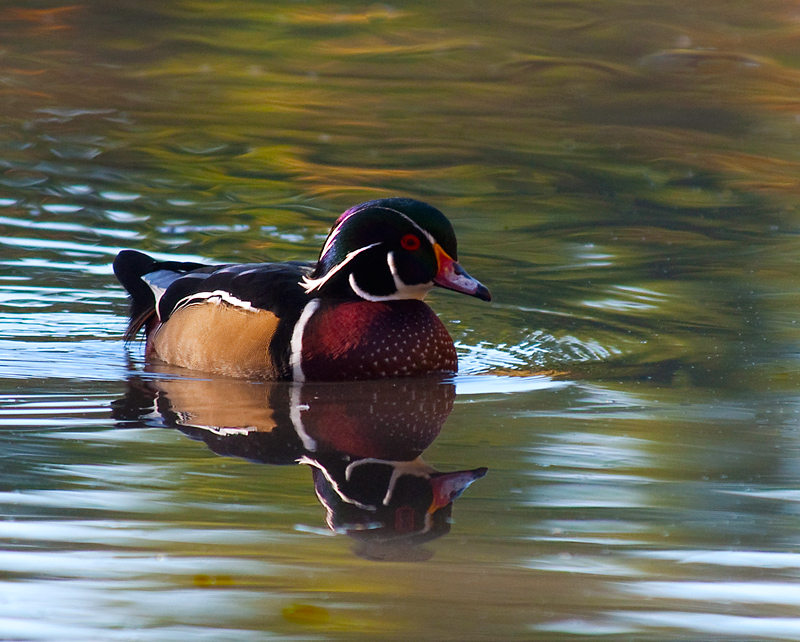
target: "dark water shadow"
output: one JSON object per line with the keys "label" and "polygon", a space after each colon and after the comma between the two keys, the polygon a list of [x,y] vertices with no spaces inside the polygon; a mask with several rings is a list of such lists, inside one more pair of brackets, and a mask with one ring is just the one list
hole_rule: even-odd
{"label": "dark water shadow", "polygon": [[346,534],[356,540],[355,554],[371,560],[416,561],[430,558],[431,553],[420,545],[448,534],[454,501],[473,482],[486,474],[486,467],[442,473],[420,459],[439,434],[454,405],[455,384],[439,378],[425,378],[328,384],[297,384],[216,378],[187,378],[185,372],[163,366],[148,366],[148,372],[130,378],[125,396],[112,403],[113,417],[121,427],[169,427],[205,443],[214,453],[271,465],[305,464],[311,467],[315,494],[327,513],[326,522],[333,531]]}

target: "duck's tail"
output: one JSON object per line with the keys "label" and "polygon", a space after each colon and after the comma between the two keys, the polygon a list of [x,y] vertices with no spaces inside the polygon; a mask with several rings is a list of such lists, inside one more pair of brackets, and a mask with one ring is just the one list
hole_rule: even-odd
{"label": "duck's tail", "polygon": [[141,329],[156,316],[156,308],[163,293],[172,282],[189,272],[206,266],[198,263],[170,261],[160,262],[145,254],[134,250],[122,250],[113,261],[113,269],[117,278],[130,295],[131,299],[129,314],[130,318],[124,337],[125,341],[133,341]]}

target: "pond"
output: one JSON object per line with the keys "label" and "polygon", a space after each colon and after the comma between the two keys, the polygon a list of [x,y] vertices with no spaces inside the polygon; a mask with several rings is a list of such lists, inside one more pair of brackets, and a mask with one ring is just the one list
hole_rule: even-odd
{"label": "pond", "polygon": [[[795,3],[651,2],[405,2],[388,4],[306,1],[9,0],[0,7],[2,116],[0,122],[0,638],[18,640],[224,641],[253,640],[800,640],[800,424],[798,420],[800,142],[800,14]],[[394,195],[414,197],[442,209],[456,228],[462,265],[493,291],[491,304],[437,289],[428,299],[456,341],[461,372],[453,378],[294,386],[226,379],[146,363],[141,343],[124,344],[128,300],[109,264],[121,248],[206,263],[314,260],[338,213],[359,202]]]}

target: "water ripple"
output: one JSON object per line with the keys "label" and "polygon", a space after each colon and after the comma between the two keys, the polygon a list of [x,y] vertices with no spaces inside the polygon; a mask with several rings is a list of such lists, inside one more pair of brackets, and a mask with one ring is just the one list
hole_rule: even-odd
{"label": "water ripple", "polygon": [[696,613],[681,611],[619,611],[612,614],[613,617],[625,623],[643,625],[661,629],[665,627],[691,631],[696,634],[726,636],[725,639],[748,639],[769,637],[774,639],[797,640],[800,636],[800,618],[782,617],[752,617],[711,613]]}
{"label": "water ripple", "polygon": [[126,353],[122,342],[115,342],[96,340],[47,342],[19,341],[0,339],[0,379],[12,379],[24,380],[53,378],[80,381],[90,380],[103,381],[118,381],[124,377],[127,371],[126,362]]}
{"label": "water ripple", "polygon": [[[59,221],[34,221],[4,217],[0,217],[0,225],[30,229],[34,229],[83,234],[90,234],[98,236],[122,239],[142,239],[141,234],[128,230],[103,228]],[[82,206],[67,206],[43,206],[43,209],[53,212],[73,212],[81,210]]]}

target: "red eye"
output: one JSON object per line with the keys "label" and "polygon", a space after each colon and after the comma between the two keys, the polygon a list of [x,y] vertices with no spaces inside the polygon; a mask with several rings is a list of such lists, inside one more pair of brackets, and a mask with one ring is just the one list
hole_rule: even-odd
{"label": "red eye", "polygon": [[418,250],[420,247],[420,242],[419,238],[415,235],[410,233],[403,236],[400,241],[401,245],[405,250],[412,251]]}

